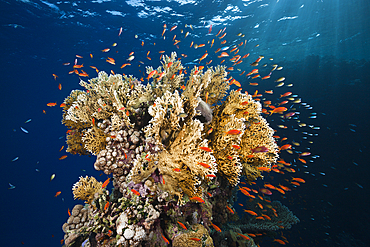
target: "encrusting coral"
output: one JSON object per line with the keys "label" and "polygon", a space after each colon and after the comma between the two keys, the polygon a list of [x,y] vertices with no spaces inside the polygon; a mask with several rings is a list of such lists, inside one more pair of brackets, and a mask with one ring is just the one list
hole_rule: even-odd
{"label": "encrusting coral", "polygon": [[[104,72],[99,72],[98,77],[80,83],[87,91],[74,90],[64,101],[62,122],[69,128],[67,136],[68,152],[81,155],[90,154],[97,156],[94,168],[112,176],[114,188],[110,194],[94,177],[82,177],[73,187],[74,198],[86,201],[83,217],[84,221],[76,223],[82,217],[73,215],[62,228],[66,233],[67,246],[72,246],[82,240],[89,241],[91,246],[161,246],[171,243],[175,246],[218,246],[212,239],[219,231],[217,225],[221,227],[229,220],[239,221],[237,214],[230,208],[236,199],[236,187],[243,175],[249,183],[262,176],[259,167],[269,168],[277,161],[278,149],[272,136],[274,132],[261,115],[261,105],[250,95],[233,90],[227,95],[230,79],[226,79],[227,73],[224,66],[211,67],[205,70],[202,66],[193,68],[185,79],[184,68],[176,57],[176,53],[172,53],[170,57],[164,55],[162,65],[157,68],[147,67],[148,81],[146,85],[132,76],[120,75],[109,75]],[[247,244],[254,246],[252,238]],[[243,243],[239,235],[238,242]]]}

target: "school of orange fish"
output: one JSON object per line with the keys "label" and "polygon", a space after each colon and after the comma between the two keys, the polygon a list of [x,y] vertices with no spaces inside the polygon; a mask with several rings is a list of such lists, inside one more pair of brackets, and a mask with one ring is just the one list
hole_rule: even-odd
{"label": "school of orange fish", "polygon": [[[301,122],[297,108],[312,110],[311,106],[304,102],[296,95],[289,91],[284,91],[286,87],[290,88],[294,84],[285,84],[287,79],[278,74],[284,68],[273,63],[273,58],[266,59],[263,55],[257,55],[259,44],[249,48],[248,40],[244,39],[245,35],[240,33],[231,37],[232,41],[228,41],[226,37],[231,36],[226,31],[226,27],[220,29],[213,34],[212,25],[208,28],[208,33],[202,38],[192,34],[196,28],[191,25],[185,24],[184,29],[180,29],[176,24],[170,28],[164,23],[162,33],[157,35],[157,42],[147,42],[137,36],[138,46],[147,49],[146,56],[142,56],[142,52],[126,51],[119,50],[119,43],[114,43],[109,47],[102,48],[98,54],[76,55],[73,62],[62,63],[65,67],[71,68],[68,73],[82,78],[94,78],[100,70],[93,63],[99,63],[101,59],[94,61],[95,57],[104,56],[105,62],[110,65],[104,66],[104,71],[109,71],[113,74],[118,73],[124,74],[127,66],[133,66],[137,65],[142,76],[135,75],[142,81],[150,79],[158,71],[154,70],[145,78],[145,71],[140,70],[141,65],[150,65],[155,67],[151,62],[153,56],[160,60],[165,53],[169,54],[173,51],[181,52],[181,56],[177,59],[182,59],[188,70],[192,69],[193,64],[200,66],[199,71],[206,66],[222,64],[227,66],[229,86],[233,85],[239,89],[260,86],[267,89],[262,92],[255,89],[251,90],[252,96],[256,101],[260,101],[263,107],[262,112],[267,119],[273,118],[272,127],[280,120],[283,124],[276,124],[276,133],[274,137],[279,145],[280,156],[287,156],[288,162],[281,158],[270,168],[263,167],[257,168],[264,172],[267,178],[271,173],[282,174],[294,174],[303,168],[307,168],[308,157],[317,159],[318,155],[311,155],[308,148],[304,148],[305,144],[313,144],[312,140],[305,136],[299,141],[289,140],[284,133],[290,124],[295,132],[302,128],[310,128],[317,131],[319,127]],[[275,192],[284,195],[306,182],[303,178],[290,175],[281,179],[279,185],[274,185],[266,181],[261,187],[261,181],[253,182],[251,186],[247,187],[245,182],[240,182],[239,191],[251,200],[258,200],[266,202],[271,202],[264,196],[270,196]],[[151,50],[161,45],[168,37],[173,40],[173,47],[165,46],[169,49],[151,53]],[[261,220],[272,220],[267,214],[258,215],[253,208],[245,208],[244,212]],[[199,50],[199,55],[192,60],[185,54],[180,51],[189,49]],[[282,235],[280,239],[274,239],[274,242],[284,245],[289,241]],[[118,33],[117,42],[125,35],[121,26]],[[115,59],[110,56],[124,52],[127,56]],[[45,104],[49,107],[57,106],[57,101]],[[204,203],[203,198],[195,197],[190,200],[193,200]],[[250,237],[257,237],[263,234],[255,233],[249,233]],[[258,203],[259,210],[263,212],[268,210]],[[252,152],[263,152],[263,147],[259,147]],[[304,135],[313,136],[318,135],[302,131]],[[55,81],[60,80],[57,74],[52,74]],[[219,227],[213,224],[212,225],[216,231],[222,231]],[[103,188],[109,184],[109,178],[103,183]],[[227,205],[227,210],[233,214],[234,210]],[[242,238],[249,239],[248,236],[238,233]],[[62,84],[58,82],[57,87],[62,91]],[[62,155],[59,160],[67,159],[67,155]],[[310,118],[316,118],[316,113],[311,113]],[[183,223],[177,222],[181,227],[187,229]],[[207,151],[213,151],[206,147],[199,147]],[[60,195],[62,191],[57,191],[55,197]],[[187,69],[179,72],[187,74]],[[165,242],[169,243],[167,239],[162,235]],[[192,238],[193,242],[201,239]],[[272,205],[270,209],[276,214]],[[203,167],[208,164],[200,163]],[[273,103],[277,98],[279,102]],[[230,135],[239,133],[226,133]],[[63,145],[59,151],[64,150]],[[135,194],[140,192],[132,190]],[[109,207],[109,201],[105,207]],[[264,58],[266,63],[262,64]],[[277,120],[275,116],[280,116]],[[241,207],[245,205],[239,203]]]}

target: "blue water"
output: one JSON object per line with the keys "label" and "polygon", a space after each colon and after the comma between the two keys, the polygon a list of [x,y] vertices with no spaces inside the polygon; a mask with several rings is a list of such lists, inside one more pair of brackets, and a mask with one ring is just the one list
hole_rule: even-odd
{"label": "blue water", "polygon": [[[306,183],[282,198],[276,196],[302,220],[290,230],[282,231],[291,246],[370,246],[367,233],[370,228],[368,209],[370,202],[367,192],[370,187],[368,160],[369,146],[368,120],[370,119],[369,77],[370,33],[370,6],[367,0],[305,0],[185,1],[113,1],[107,0],[85,1],[6,1],[0,0],[1,86],[1,138],[2,170],[0,180],[2,223],[0,228],[2,246],[42,246],[59,246],[63,235],[61,227],[68,217],[67,209],[76,205],[70,189],[80,176],[93,175],[104,181],[106,177],[93,169],[94,157],[69,155],[65,160],[59,160],[66,150],[58,151],[65,143],[65,127],[61,125],[61,111],[58,106],[51,108],[45,104],[56,101],[59,105],[72,89],[80,88],[78,76],[68,74],[72,67],[62,63],[73,63],[77,55],[83,56],[86,70],[93,77],[97,74],[87,66],[93,65],[108,72],[113,69],[117,73],[132,74],[138,78],[144,77],[145,66],[160,66],[158,51],[163,50],[168,54],[172,51],[187,55],[182,61],[189,66],[203,55],[207,48],[190,48],[190,41],[199,44],[215,39],[215,47],[230,46],[245,42],[241,55],[248,53],[255,58],[261,55],[284,67],[278,74],[287,77],[286,84],[293,83],[293,88],[272,88],[278,95],[290,90],[313,108],[300,105],[301,118],[309,124],[320,126],[320,130],[298,127],[292,122],[285,123],[289,128],[283,132],[291,140],[302,141],[306,136],[315,143],[307,147],[311,153],[321,157],[311,158],[306,167],[297,164],[298,175],[305,179]],[[272,81],[261,82],[258,87],[249,86],[250,81],[245,76],[238,79],[243,85],[243,90],[263,92],[271,88]],[[136,56],[134,65],[120,70],[121,65],[133,50]],[[227,44],[221,45],[215,34],[225,26]],[[173,46],[172,36],[182,37],[189,30],[190,35],[179,43],[179,48]],[[166,39],[160,38],[165,22],[168,28],[179,25],[174,31],[165,33]],[[221,61],[212,50],[207,58],[215,61],[210,65],[215,65]],[[118,64],[114,67],[104,61],[107,56],[113,56]],[[262,240],[261,246],[280,246],[270,240]],[[280,118],[271,118],[273,128],[282,123]],[[251,66],[242,63],[238,68],[249,71]],[[105,54],[100,51],[111,47],[113,52]],[[312,112],[317,114],[317,119],[308,119]],[[112,46],[114,42],[118,43],[115,55]],[[149,50],[152,61],[145,57]],[[56,174],[55,180],[50,181],[51,174]],[[235,71],[231,74],[236,77],[241,72]],[[56,191],[62,191],[61,195],[54,197]],[[89,53],[94,55],[94,60],[89,60]],[[120,26],[124,31],[118,36]],[[57,89],[60,82],[63,90]],[[212,32],[207,34],[211,24]],[[192,25],[192,30],[184,24]],[[53,74],[59,77],[54,81]],[[11,190],[9,184],[16,186]],[[278,100],[276,95],[272,100]]]}

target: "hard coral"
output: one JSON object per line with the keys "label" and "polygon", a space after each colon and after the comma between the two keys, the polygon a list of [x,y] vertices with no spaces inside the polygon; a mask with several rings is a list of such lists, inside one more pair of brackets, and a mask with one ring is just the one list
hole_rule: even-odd
{"label": "hard coral", "polygon": [[74,199],[86,200],[86,204],[87,203],[91,204],[94,198],[95,193],[96,194],[101,194],[103,193],[102,186],[102,182],[98,182],[94,177],[90,177],[86,176],[85,178],[81,176],[79,179],[79,181],[74,184],[72,189],[74,197]]}
{"label": "hard coral", "polygon": [[[272,137],[273,131],[261,115],[261,105],[250,95],[233,90],[225,99],[229,87],[225,67],[219,66],[215,68],[194,67],[185,79],[181,62],[176,59],[176,53],[172,53],[170,57],[164,55],[162,65],[156,69],[150,67],[146,68],[148,83],[145,85],[132,76],[120,75],[109,75],[104,72],[99,72],[98,77],[80,83],[87,91],[74,90],[65,100],[63,122],[69,129],[67,137],[68,153],[91,154],[97,156],[94,168],[107,174],[111,174],[114,188],[111,194],[101,188],[102,184],[92,177],[81,178],[73,187],[74,197],[89,202],[89,223],[71,234],[69,242],[89,236],[89,240],[95,246],[157,246],[167,242],[172,242],[173,246],[213,246],[212,237],[220,233],[209,229],[212,221],[223,229],[229,220],[238,221],[239,217],[231,208],[236,199],[236,191],[235,187],[243,174],[249,183],[262,175],[258,167],[269,167],[277,160],[277,147]],[[75,215],[74,210],[68,224],[63,227],[68,233],[82,217]],[[229,237],[239,243],[244,242],[231,231]],[[180,218],[187,230],[178,223]],[[263,152],[256,151],[259,146]]]}

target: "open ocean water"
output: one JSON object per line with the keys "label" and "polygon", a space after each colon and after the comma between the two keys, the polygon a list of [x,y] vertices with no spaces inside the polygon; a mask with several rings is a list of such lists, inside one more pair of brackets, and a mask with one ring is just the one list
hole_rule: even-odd
{"label": "open ocean water", "polygon": [[[307,182],[283,195],[275,192],[271,198],[282,201],[301,221],[290,229],[278,231],[277,237],[286,236],[286,246],[370,246],[368,234],[370,227],[369,204],[369,139],[370,101],[370,61],[370,5],[368,0],[284,0],[200,1],[189,0],[159,1],[127,1],[105,0],[86,1],[0,0],[0,41],[2,52],[0,57],[1,99],[1,142],[2,170],[0,174],[1,208],[1,246],[60,246],[64,234],[61,227],[68,217],[67,210],[75,206],[71,188],[80,176],[93,175],[103,181],[108,177],[94,170],[95,157],[72,155],[60,149],[65,143],[66,127],[61,124],[61,111],[58,107],[73,89],[80,89],[78,75],[69,74],[78,55],[83,57],[84,69],[92,79],[97,74],[91,65],[108,72],[131,74],[138,78],[145,77],[145,66],[160,66],[159,51],[163,50],[168,54],[175,50],[185,66],[204,65],[211,60],[210,67],[220,64],[223,58],[217,57],[216,49],[228,47],[227,52],[238,46],[242,55],[250,53],[244,62],[234,66],[230,74],[242,84],[243,89],[253,94],[257,89],[268,101],[281,102],[280,94],[290,91],[302,102],[285,104],[288,109],[295,108],[296,115],[288,120],[274,115],[266,118],[280,137],[288,137],[287,143],[298,142],[292,148],[294,157],[285,151],[281,153],[283,159],[293,164],[296,174],[268,174],[265,180],[277,185],[294,176],[302,178]],[[253,79],[244,75],[254,68],[250,66],[260,55],[265,56],[259,66],[261,77]],[[269,237],[258,240],[260,246],[282,246]],[[274,72],[269,79],[261,80],[270,70],[273,63],[284,68]],[[133,51],[135,58],[130,66],[119,69]],[[298,160],[297,153],[309,152],[304,164]],[[106,57],[114,57],[118,63],[114,66],[106,62]],[[284,85],[278,88],[278,77],[285,77]],[[201,64],[198,59],[207,51],[209,55]],[[224,29],[225,36],[222,40],[216,34]],[[239,195],[238,203],[245,203],[247,198]],[[233,64],[227,58],[223,64],[229,67]],[[234,205],[241,215],[245,214],[240,206]],[[206,45],[195,49],[190,43]],[[57,102],[56,107],[47,107],[49,102]],[[267,90],[274,90],[274,95],[264,94]],[[168,29],[162,37],[164,23]],[[54,197],[57,191],[61,191],[60,196]],[[67,154],[67,159],[58,159]],[[180,40],[176,46],[173,40]],[[255,87],[249,83],[259,83]],[[299,123],[307,124],[300,128]],[[51,181],[52,173],[56,177]],[[107,47],[110,51],[102,52]],[[210,47],[213,38],[214,46]]]}

